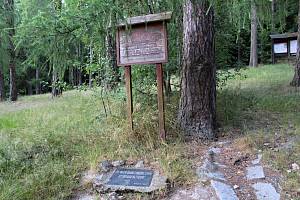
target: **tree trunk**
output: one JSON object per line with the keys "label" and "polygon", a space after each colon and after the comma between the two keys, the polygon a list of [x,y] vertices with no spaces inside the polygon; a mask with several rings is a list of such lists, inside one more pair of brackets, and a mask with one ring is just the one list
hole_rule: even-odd
{"label": "tree trunk", "polygon": [[109,60],[110,64],[110,65],[112,68],[112,72],[113,72],[112,76],[114,77],[111,83],[109,83],[110,87],[109,85],[110,88],[115,88],[120,81],[119,67],[117,65],[117,60],[115,40],[114,36],[110,33],[108,33],[107,38],[107,56]]}
{"label": "tree trunk", "polygon": [[29,80],[28,82],[28,95],[32,95],[33,93],[32,84]]}
{"label": "tree trunk", "polygon": [[271,27],[272,29],[272,33],[276,32],[275,31],[275,21],[276,7],[276,0],[272,0],[272,9],[271,7],[272,11],[272,22],[270,23],[272,23]]}
{"label": "tree trunk", "polygon": [[168,71],[166,71],[166,80],[164,81],[165,87],[165,93],[167,97],[171,97],[170,96],[172,92],[171,83],[171,79],[170,72]]}
{"label": "tree trunk", "polygon": [[299,87],[300,85],[300,4],[299,2],[299,6],[298,21],[298,36],[297,43],[298,47],[297,52],[296,61],[295,72],[294,77],[291,83],[290,82],[291,86]]}
{"label": "tree trunk", "polygon": [[180,126],[184,130],[186,134],[206,139],[211,139],[215,137],[216,119],[216,70],[215,61],[214,38],[214,13],[213,9],[210,5],[209,0],[196,1],[192,0],[186,0],[184,6],[183,26],[184,32],[184,37],[183,46],[184,50],[183,55],[183,63],[181,87],[181,95],[178,118]]}
{"label": "tree trunk", "polygon": [[36,81],[35,86],[35,92],[36,94],[40,94],[40,85],[39,74],[39,70],[37,67],[35,71],[36,73],[36,78],[35,76]]}
{"label": "tree trunk", "polygon": [[251,42],[250,57],[249,66],[252,67],[257,67],[258,65],[258,58],[257,51],[258,53],[257,46],[257,9],[256,5],[255,0],[251,0]]}
{"label": "tree trunk", "polygon": [[77,78],[78,78],[77,82],[80,87],[82,84],[82,75],[81,68],[83,63],[83,59],[81,47],[81,44],[79,44],[78,47],[78,58],[80,62],[80,65],[78,69],[77,70]]}
{"label": "tree trunk", "polygon": [[10,29],[9,30],[9,39],[8,44],[9,42],[9,47],[8,49],[10,57],[9,64],[9,68],[10,88],[10,100],[12,101],[16,101],[17,99],[18,94],[16,84],[16,79],[15,56],[16,58],[15,51],[15,47],[13,42],[13,38],[15,34],[15,30],[14,7],[14,0],[5,0],[5,3],[6,9],[8,12],[7,23]]}
{"label": "tree trunk", "polygon": [[[93,54],[92,43],[90,46],[90,67],[92,67],[91,66],[93,63]],[[89,88],[92,88],[92,73],[91,69],[89,71]]]}
{"label": "tree trunk", "polygon": [[70,85],[75,86],[74,79],[74,72],[73,68],[70,67],[69,70],[69,84],[72,84]]}
{"label": "tree trunk", "polygon": [[53,66],[52,79],[52,98],[56,97],[60,95],[60,93],[59,89],[57,85],[58,81],[58,74],[55,68]]}
{"label": "tree trunk", "polygon": [[0,101],[4,101],[5,99],[4,82],[4,77],[2,69],[2,67],[0,64]]}
{"label": "tree trunk", "polygon": [[82,84],[82,73],[80,68],[78,69],[77,70],[78,84],[78,86],[81,86]]}

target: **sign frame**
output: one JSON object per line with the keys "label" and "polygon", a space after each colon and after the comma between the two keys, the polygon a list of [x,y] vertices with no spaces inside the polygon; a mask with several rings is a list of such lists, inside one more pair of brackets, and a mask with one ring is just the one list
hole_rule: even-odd
{"label": "sign frame", "polygon": [[[131,27],[122,26],[118,27],[116,38],[117,38],[116,43],[117,41],[117,65],[120,66],[136,65],[140,65],[155,64],[160,63],[164,64],[168,62],[168,36],[167,31],[166,22],[162,21],[161,22],[157,21],[159,22],[149,22],[146,24],[139,24],[131,25]],[[163,36],[164,36],[163,40],[165,53],[164,52],[165,59],[159,60],[147,61],[131,62],[125,63],[121,63],[121,59],[120,50],[121,52],[120,46],[121,48],[120,41],[120,32],[123,31],[129,31],[129,32],[139,26],[145,26],[145,28],[147,28],[153,26],[159,26],[161,25],[163,29]]]}

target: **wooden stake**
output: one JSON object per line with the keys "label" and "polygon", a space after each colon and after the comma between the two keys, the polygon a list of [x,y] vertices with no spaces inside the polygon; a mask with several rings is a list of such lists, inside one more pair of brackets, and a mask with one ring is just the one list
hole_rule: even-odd
{"label": "wooden stake", "polygon": [[131,70],[131,66],[125,66],[125,79],[126,85],[127,101],[127,111],[128,115],[129,127],[132,132],[133,129],[133,120],[132,116],[133,110],[132,93],[132,83]]}
{"label": "wooden stake", "polygon": [[158,101],[159,119],[159,129],[160,137],[162,140],[166,140],[165,123],[164,106],[164,101],[163,84],[163,69],[162,64],[156,64],[157,83],[158,93],[157,98],[158,96]]}

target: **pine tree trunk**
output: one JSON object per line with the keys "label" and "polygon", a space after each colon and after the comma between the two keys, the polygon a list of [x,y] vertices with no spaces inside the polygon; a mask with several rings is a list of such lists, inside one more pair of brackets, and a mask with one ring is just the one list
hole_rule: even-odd
{"label": "pine tree trunk", "polygon": [[120,77],[119,68],[117,65],[117,59],[116,50],[115,39],[111,33],[110,32],[107,36],[107,56],[110,62],[110,66],[112,67],[112,72],[113,72],[112,76],[115,78],[113,78],[111,83],[109,83],[110,87],[109,85],[110,88],[115,88],[120,81]]}
{"label": "pine tree trunk", "polygon": [[82,73],[80,67],[77,71],[78,83],[79,86],[83,85],[82,84]]}
{"label": "pine tree trunk", "polygon": [[32,95],[33,93],[32,84],[29,80],[28,82],[28,95]]}
{"label": "pine tree trunk", "polygon": [[178,119],[181,127],[187,135],[192,135],[200,138],[211,139],[215,137],[216,119],[216,70],[215,61],[214,38],[214,13],[213,9],[210,5],[209,0],[196,1],[192,0],[186,0],[185,2],[183,11],[184,15],[183,19],[184,37],[183,46],[184,50],[183,55],[183,63],[181,87],[181,95]]}
{"label": "pine tree trunk", "polygon": [[272,29],[272,33],[276,32],[275,31],[275,21],[276,7],[276,0],[272,0],[272,9],[271,7],[272,11],[272,22],[270,23],[272,23],[271,27]]}
{"label": "pine tree trunk", "polygon": [[74,72],[73,68],[69,68],[69,84],[72,84],[70,85],[75,86],[74,79]]}
{"label": "pine tree trunk", "polygon": [[172,92],[171,83],[171,79],[170,72],[168,71],[166,71],[166,76],[167,74],[166,78],[165,82],[164,80],[165,84],[164,82],[165,86],[165,93],[167,97],[171,97],[170,96]]}
{"label": "pine tree trunk", "polygon": [[81,47],[81,44],[79,44],[78,47],[78,58],[80,62],[80,65],[78,69],[77,70],[77,75],[78,81],[77,81],[79,86],[82,85],[82,76],[81,67],[83,63],[83,59]]}
{"label": "pine tree trunk", "polygon": [[8,13],[7,23],[10,28],[8,32],[9,32],[9,47],[8,49],[10,57],[9,64],[9,68],[10,88],[10,93],[9,91],[11,101],[16,101],[18,96],[18,94],[16,84],[16,77],[15,56],[16,58],[15,51],[15,47],[13,42],[13,38],[15,34],[15,30],[14,7],[14,0],[5,0],[5,2],[6,10],[7,10],[9,14]]}
{"label": "pine tree trunk", "polygon": [[249,66],[252,67],[257,67],[258,65],[258,61],[257,38],[257,9],[255,0],[251,0],[251,42],[250,55],[250,59]]}
{"label": "pine tree trunk", "polygon": [[35,71],[36,72],[35,76],[36,74],[35,80],[36,78],[35,88],[35,92],[36,94],[40,94],[40,87],[39,74],[39,70],[37,67]]}
{"label": "pine tree trunk", "polygon": [[52,79],[52,98],[57,97],[59,94],[59,90],[57,86],[58,78],[58,74],[55,68],[53,66]]}
{"label": "pine tree trunk", "polygon": [[297,43],[298,47],[297,52],[296,61],[295,72],[294,77],[291,83],[289,84],[292,86],[294,86],[299,87],[300,85],[300,2],[299,4],[298,21],[298,36]]}
{"label": "pine tree trunk", "polygon": [[4,83],[4,77],[2,69],[2,67],[0,64],[0,101],[4,101],[5,100],[5,96]]}
{"label": "pine tree trunk", "polygon": [[[93,63],[93,54],[92,43],[90,46],[90,65],[94,64]],[[92,88],[92,73],[90,69],[89,74],[89,88]]]}

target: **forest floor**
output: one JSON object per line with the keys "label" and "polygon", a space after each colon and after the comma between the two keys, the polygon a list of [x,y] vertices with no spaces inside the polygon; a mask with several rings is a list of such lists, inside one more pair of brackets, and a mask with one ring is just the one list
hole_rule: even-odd
{"label": "forest floor", "polygon": [[[97,171],[99,162],[105,160],[144,160],[146,165],[156,166],[169,180],[170,186],[167,190],[148,195],[127,193],[123,195],[129,199],[175,199],[179,191],[191,191],[198,183],[197,170],[203,163],[210,148],[220,148],[220,152],[216,159],[223,165],[229,166],[224,173],[230,185],[235,189],[237,196],[241,199],[255,199],[251,191],[243,190],[243,185],[249,184],[244,181],[244,169],[260,154],[263,158],[260,164],[264,167],[267,178],[281,195],[281,199],[300,199],[300,171],[295,168],[295,164],[300,165],[300,97],[300,90],[289,86],[289,82],[293,75],[293,67],[286,65],[268,65],[253,69],[243,69],[240,76],[236,76],[218,91],[217,108],[219,128],[219,141],[208,142],[188,140],[182,137],[176,126],[175,117],[178,99],[175,94],[167,103],[166,108],[167,129],[169,136],[167,143],[160,143],[157,137],[157,115],[155,102],[135,105],[134,115],[135,119],[135,129],[133,133],[127,130],[126,119],[126,104],[124,91],[110,93],[101,99],[99,90],[89,91],[74,91],[66,92],[62,97],[52,100],[48,94],[21,98],[17,103],[0,103],[0,199],[68,199],[76,192],[89,189],[90,185],[85,185],[83,189],[80,181],[83,173],[88,170]],[[246,192],[252,195],[245,196]]]}

